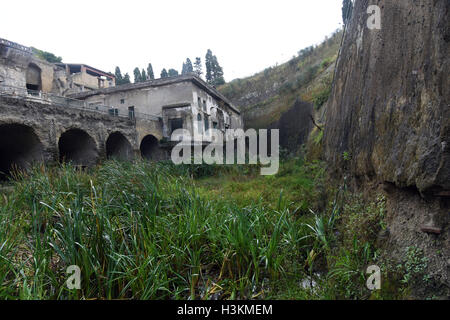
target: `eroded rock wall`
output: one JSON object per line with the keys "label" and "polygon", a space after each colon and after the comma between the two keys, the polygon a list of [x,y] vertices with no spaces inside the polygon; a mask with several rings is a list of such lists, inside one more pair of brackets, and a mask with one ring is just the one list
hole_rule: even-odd
{"label": "eroded rock wall", "polygon": [[[327,159],[336,164],[334,168],[339,171],[344,167],[342,153],[348,151],[351,157],[350,163],[351,171],[355,176],[392,182],[401,187],[415,187],[422,192],[431,189],[450,190],[450,76],[450,21],[449,16],[450,0],[420,0],[382,1],[356,0],[354,13],[347,30],[337,68],[334,88],[327,112],[325,136]],[[367,28],[367,7],[374,4],[381,8],[381,30],[371,30]]]}
{"label": "eroded rock wall", "polygon": [[[348,176],[358,190],[384,193],[387,199],[387,228],[381,244],[395,261],[402,262],[406,248],[414,246],[420,248],[429,259],[427,274],[433,279],[416,290],[415,294],[421,297],[450,297],[450,242],[449,238],[450,188],[450,0],[356,0],[352,18],[347,27],[336,70],[332,94],[327,106],[324,140],[325,157],[334,177]],[[368,15],[367,10],[370,5],[377,5],[381,12],[381,29],[370,30],[367,26]]]}

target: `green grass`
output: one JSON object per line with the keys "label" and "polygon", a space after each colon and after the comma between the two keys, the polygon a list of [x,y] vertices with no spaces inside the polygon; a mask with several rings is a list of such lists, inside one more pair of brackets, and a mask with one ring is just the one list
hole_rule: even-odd
{"label": "green grass", "polygon": [[[381,226],[382,208],[376,203],[365,208],[358,202],[356,207],[346,200],[344,191],[326,190],[323,165],[319,162],[305,163],[299,158],[282,162],[280,172],[274,177],[260,177],[258,167],[238,166],[205,168],[201,165],[194,167],[175,166],[169,163],[131,163],[109,162],[88,171],[81,171],[70,166],[34,168],[29,174],[21,174],[1,193],[0,202],[0,299],[301,299],[368,298],[368,291],[362,286],[364,275],[361,270],[368,261],[375,259],[373,245],[361,237],[348,246],[334,235],[338,229],[348,237],[350,232],[364,234],[368,232],[354,228],[343,228],[339,223],[348,219],[356,224],[358,218],[352,212],[358,210],[369,210],[367,217],[361,224]],[[75,264],[81,268],[81,290],[68,290],[66,268]],[[300,285],[313,279],[318,285],[313,289]],[[347,212],[349,217],[345,219],[340,216]]]}
{"label": "green grass", "polygon": [[[1,284],[0,298],[5,299],[186,299],[206,299],[216,296],[223,298],[263,298],[273,293],[272,283],[294,274],[298,276],[302,270],[301,262],[308,243],[304,238],[302,222],[290,209],[282,194],[278,193],[277,203],[267,207],[263,202],[243,205],[233,201],[207,196],[188,175],[179,173],[171,164],[126,163],[110,162],[89,172],[81,172],[69,166],[58,168],[38,168],[13,183],[13,190],[2,197],[0,211],[0,278]],[[68,265],[77,265],[82,269],[81,290],[68,290],[64,282],[69,277],[65,272]]]}

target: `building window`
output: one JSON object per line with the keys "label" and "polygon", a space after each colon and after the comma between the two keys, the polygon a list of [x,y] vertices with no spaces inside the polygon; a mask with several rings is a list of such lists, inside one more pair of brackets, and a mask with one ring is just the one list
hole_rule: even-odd
{"label": "building window", "polygon": [[209,129],[209,121],[208,117],[205,116],[204,122],[205,126],[205,131],[206,133]]}
{"label": "building window", "polygon": [[170,127],[172,134],[175,130],[179,129],[182,129],[183,127],[183,119],[181,118],[176,118],[174,119],[170,119],[169,122]]}
{"label": "building window", "polygon": [[202,109],[202,102],[200,97],[198,97],[198,108],[201,109]]}
{"label": "building window", "polygon": [[120,104],[124,104],[125,103],[125,99],[121,99],[120,102]]}
{"label": "building window", "polygon": [[197,121],[198,133],[201,134],[202,134],[202,117],[200,113],[197,116]]}
{"label": "building window", "polygon": [[119,114],[119,110],[116,108],[110,108],[109,110],[109,114],[112,116],[118,116]]}
{"label": "building window", "polygon": [[128,109],[129,119],[131,120],[135,119],[135,110],[134,106],[132,106],[128,107]]}
{"label": "building window", "polygon": [[218,125],[218,122],[214,121],[213,124],[213,128],[216,129],[217,129]]}
{"label": "building window", "polygon": [[207,107],[206,100],[203,100],[203,111],[206,112],[207,112]]}

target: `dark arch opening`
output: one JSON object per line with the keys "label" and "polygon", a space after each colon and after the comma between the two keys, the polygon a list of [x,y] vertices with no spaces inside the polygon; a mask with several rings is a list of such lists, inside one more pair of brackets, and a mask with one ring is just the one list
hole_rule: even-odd
{"label": "dark arch opening", "polygon": [[59,140],[58,146],[59,148],[59,158],[60,162],[69,162],[76,166],[87,167],[95,165],[98,157],[98,153],[94,139],[90,135],[84,131],[79,129],[70,129],[62,134]]}
{"label": "dark arch opening", "polygon": [[43,161],[43,148],[39,139],[32,128],[21,124],[4,124],[0,126],[0,179],[4,180],[8,178],[14,170],[26,170],[34,163]]}
{"label": "dark arch opening", "polygon": [[27,69],[26,76],[26,88],[33,93],[33,91],[39,91],[42,89],[41,78],[41,70],[38,66],[34,64],[30,64]]}
{"label": "dark arch opening", "polygon": [[114,158],[120,160],[131,160],[133,157],[133,149],[131,144],[123,134],[119,132],[112,132],[109,136],[106,142],[106,148],[107,158],[110,159]]}
{"label": "dark arch opening", "polygon": [[140,149],[142,157],[148,160],[155,161],[163,160],[164,158],[164,154],[161,148],[160,148],[158,139],[152,135],[148,135],[143,138],[143,139],[140,146]]}

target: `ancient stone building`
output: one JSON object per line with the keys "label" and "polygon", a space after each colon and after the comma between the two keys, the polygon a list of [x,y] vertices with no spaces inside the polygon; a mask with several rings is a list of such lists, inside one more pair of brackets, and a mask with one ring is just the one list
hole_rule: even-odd
{"label": "ancient stone building", "polygon": [[35,91],[50,92],[54,91],[55,89],[54,74],[57,67],[54,65],[38,58],[33,54],[32,49],[10,41],[6,40],[0,38],[0,85],[13,87],[24,88]]}
{"label": "ancient stone building", "polygon": [[31,49],[0,38],[0,178],[9,174],[14,167],[26,168],[35,162],[69,161],[80,166],[90,166],[105,158],[131,159],[137,156],[152,160],[160,160],[168,157],[171,145],[169,141],[173,130],[183,128],[194,134],[200,139],[208,141],[207,128],[217,128],[223,130],[230,128],[242,128],[240,111],[218,92],[202,80],[192,75],[153,80],[142,83],[115,86],[115,79],[113,75],[83,64],[51,64],[36,57]]}
{"label": "ancient stone building", "polygon": [[62,95],[110,87],[115,85],[115,77],[114,75],[83,64],[71,64],[59,63],[53,64],[38,58],[33,52],[31,48],[0,38],[0,85],[21,88],[26,88],[31,92],[37,92],[52,93]]}
{"label": "ancient stone building", "polygon": [[115,77],[113,74],[105,72],[87,65],[81,64],[73,64],[57,63],[56,66],[60,67],[64,70],[62,79],[65,75],[65,89],[63,93],[65,95],[92,90],[94,90],[111,87],[115,86]]}
{"label": "ancient stone building", "polygon": [[142,137],[148,134],[148,124],[139,120],[146,120],[144,114],[162,118],[162,131],[155,136],[159,139],[164,138],[169,140],[173,130],[182,128],[188,130],[192,136],[199,136],[206,141],[210,138],[207,134],[209,128],[216,128],[224,131],[228,128],[243,128],[240,111],[235,107],[224,97],[219,92],[199,78],[191,75],[160,79],[134,84],[125,85],[70,95],[70,97],[86,101],[91,108],[109,106],[111,114],[126,115],[137,118],[137,126],[138,136]]}

